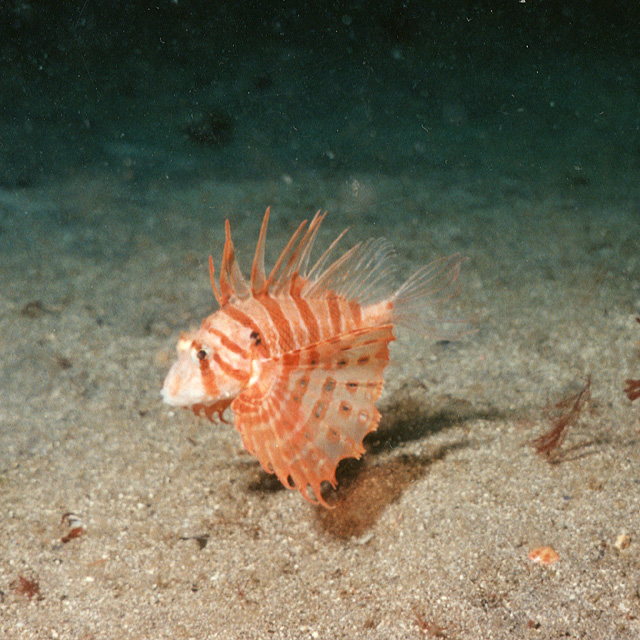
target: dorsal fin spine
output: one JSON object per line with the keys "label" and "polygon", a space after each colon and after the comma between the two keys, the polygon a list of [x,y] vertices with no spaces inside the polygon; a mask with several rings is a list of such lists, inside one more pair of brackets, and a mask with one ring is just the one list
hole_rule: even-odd
{"label": "dorsal fin spine", "polygon": [[220,281],[220,288],[221,296],[225,303],[229,302],[229,298],[234,294],[230,283],[229,275],[230,261],[234,259],[234,252],[230,232],[230,224],[228,218],[225,222],[225,242],[221,264]]}
{"label": "dorsal fin spine", "polygon": [[307,223],[305,219],[299,226],[285,247],[273,268],[266,282],[266,291],[268,292],[270,286],[275,282],[279,280],[278,274],[284,264],[295,246],[297,240]]}
{"label": "dorsal fin spine", "polygon": [[305,276],[310,283],[318,277],[324,266],[330,254],[342,238],[347,233],[348,229],[346,227],[330,245],[315,263],[307,275]]}
{"label": "dorsal fin spine", "polygon": [[262,293],[266,290],[266,278],[264,266],[264,254],[267,230],[270,213],[270,207],[267,207],[262,224],[253,262],[251,274],[251,295],[256,296]]}
{"label": "dorsal fin spine", "polygon": [[213,292],[217,302],[220,307],[227,303],[223,300],[220,292],[218,289],[215,279],[215,273],[212,254],[209,257],[209,269],[210,281]]}
{"label": "dorsal fin spine", "polygon": [[225,242],[221,267],[220,282],[220,291],[224,300],[228,301],[233,297],[244,299],[250,295],[250,289],[239,267],[236,257],[235,250],[231,236],[229,219],[225,221]]}
{"label": "dorsal fin spine", "polygon": [[299,274],[304,272],[311,247],[319,226],[323,218],[318,211],[306,231],[304,235],[292,251],[287,263],[278,276],[273,288],[273,292],[276,296],[288,287],[292,291],[294,282]]}

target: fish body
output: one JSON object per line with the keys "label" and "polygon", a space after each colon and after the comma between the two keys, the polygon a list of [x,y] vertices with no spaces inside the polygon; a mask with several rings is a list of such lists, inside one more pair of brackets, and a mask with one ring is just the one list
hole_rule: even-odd
{"label": "fish body", "polygon": [[418,271],[394,293],[390,285],[395,260],[391,245],[383,239],[365,241],[329,262],[341,234],[309,270],[308,263],[313,242],[324,216],[318,212],[308,227],[304,221],[288,243],[268,277],[264,269],[264,249],[270,209],[266,211],[248,283],[237,265],[228,220],[219,283],[215,280],[212,258],[209,263],[212,288],[221,309],[206,318],[196,332],[182,334],[177,345],[178,358],[168,373],[161,394],[168,404],[192,409],[196,414],[220,420],[230,406],[245,448],[257,457],[265,471],[276,474],[285,487],[298,489],[305,499],[328,506],[320,491],[325,481],[336,487],[335,468],[343,458],[358,457],[364,452],[363,437],[377,428],[381,416],[375,405],[383,389],[383,371],[389,361],[389,343],[394,340],[393,328],[398,322],[430,334],[438,330],[437,308],[450,294],[450,286],[457,278],[461,261],[457,255],[441,259]]}

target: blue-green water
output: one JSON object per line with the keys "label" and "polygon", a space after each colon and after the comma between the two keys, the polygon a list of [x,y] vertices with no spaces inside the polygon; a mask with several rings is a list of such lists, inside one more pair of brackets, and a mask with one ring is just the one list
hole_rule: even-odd
{"label": "blue-green water", "polygon": [[639,22],[627,3],[564,2],[548,3],[431,3],[414,1],[297,3],[125,2],[11,2],[1,8],[0,141],[0,186],[22,188],[84,172],[105,172],[142,185],[160,179],[180,181],[212,176],[228,180],[302,174],[333,178],[355,173],[440,177],[445,183],[494,181],[505,178],[552,189],[585,191],[612,188],[620,196],[639,170]]}

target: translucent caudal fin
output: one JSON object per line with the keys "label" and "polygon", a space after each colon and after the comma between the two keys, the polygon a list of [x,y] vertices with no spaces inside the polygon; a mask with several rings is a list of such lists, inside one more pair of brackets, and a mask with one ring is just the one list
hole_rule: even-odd
{"label": "translucent caudal fin", "polygon": [[470,328],[467,320],[456,318],[451,311],[450,300],[459,293],[458,279],[463,258],[458,253],[454,255],[436,260],[415,272],[395,293],[392,298],[394,309],[394,322],[420,334],[429,336],[437,340],[451,340],[469,332]]}

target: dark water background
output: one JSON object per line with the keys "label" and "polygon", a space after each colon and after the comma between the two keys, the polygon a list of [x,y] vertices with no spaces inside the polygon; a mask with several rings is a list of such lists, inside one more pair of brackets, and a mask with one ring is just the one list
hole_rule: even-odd
{"label": "dark water background", "polygon": [[438,177],[444,184],[501,182],[530,188],[600,194],[626,199],[634,196],[640,164],[640,14],[634,2],[432,2],[409,0],[322,2],[217,2],[192,0],[40,2],[5,0],[0,10],[0,188],[24,188],[81,174],[107,173],[140,186],[150,180],[185,181],[206,176],[222,180],[307,175],[333,179],[356,173]]}

